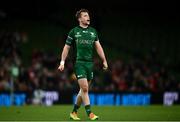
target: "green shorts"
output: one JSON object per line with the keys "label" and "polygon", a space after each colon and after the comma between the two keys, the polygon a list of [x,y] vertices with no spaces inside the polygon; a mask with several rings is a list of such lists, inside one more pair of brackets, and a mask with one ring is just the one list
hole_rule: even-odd
{"label": "green shorts", "polygon": [[93,79],[93,62],[87,62],[81,61],[77,61],[75,65],[75,72],[77,79],[86,78],[87,78],[88,82],[89,81]]}

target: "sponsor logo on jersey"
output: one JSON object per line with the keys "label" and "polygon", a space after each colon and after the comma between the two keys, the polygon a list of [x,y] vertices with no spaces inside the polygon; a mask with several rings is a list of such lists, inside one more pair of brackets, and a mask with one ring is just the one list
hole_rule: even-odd
{"label": "sponsor logo on jersey", "polygon": [[90,32],[91,36],[92,37],[96,37],[95,34],[96,33]]}
{"label": "sponsor logo on jersey", "polygon": [[90,40],[78,40],[77,38],[76,43],[81,44],[89,44],[89,45],[93,44],[94,41]]}
{"label": "sponsor logo on jersey", "polygon": [[77,39],[77,37],[81,37],[82,35],[81,36],[80,32],[77,32],[75,36]]}

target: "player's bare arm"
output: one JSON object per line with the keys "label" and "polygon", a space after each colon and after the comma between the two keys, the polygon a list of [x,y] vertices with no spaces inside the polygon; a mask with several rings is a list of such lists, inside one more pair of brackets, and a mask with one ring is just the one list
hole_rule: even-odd
{"label": "player's bare arm", "polygon": [[107,70],[108,66],[106,58],[102,47],[99,41],[95,41],[95,47],[97,52],[101,59],[103,63],[103,69],[106,70]]}
{"label": "player's bare arm", "polygon": [[66,58],[70,49],[70,46],[69,45],[65,45],[62,52],[60,66],[59,64],[58,70],[63,71],[64,70],[64,66]]}

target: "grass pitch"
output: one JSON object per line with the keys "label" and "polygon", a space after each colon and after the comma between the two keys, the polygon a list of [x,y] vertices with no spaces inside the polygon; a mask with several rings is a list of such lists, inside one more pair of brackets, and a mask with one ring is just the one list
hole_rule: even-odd
{"label": "grass pitch", "polygon": [[[100,117],[98,121],[176,121],[180,120],[180,106],[160,106],[156,105],[158,106],[92,106],[92,111]],[[50,107],[42,106],[22,106],[16,107],[18,106],[6,107],[0,107],[0,121],[71,121],[69,118],[69,114],[71,111],[73,106],[67,105],[60,105],[56,106],[52,106]],[[78,114],[82,121],[88,121],[88,118],[85,112],[85,111],[84,107],[81,107]]]}

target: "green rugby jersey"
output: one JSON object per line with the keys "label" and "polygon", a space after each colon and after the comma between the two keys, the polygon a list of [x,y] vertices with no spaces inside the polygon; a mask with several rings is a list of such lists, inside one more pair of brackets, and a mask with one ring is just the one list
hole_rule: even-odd
{"label": "green rugby jersey", "polygon": [[94,42],[99,40],[98,38],[97,31],[93,28],[91,27],[83,28],[79,26],[78,26],[74,28],[70,31],[66,40],[66,44],[70,46],[73,44],[75,44],[76,52],[76,61],[87,61],[92,62],[93,60],[94,43]]}

